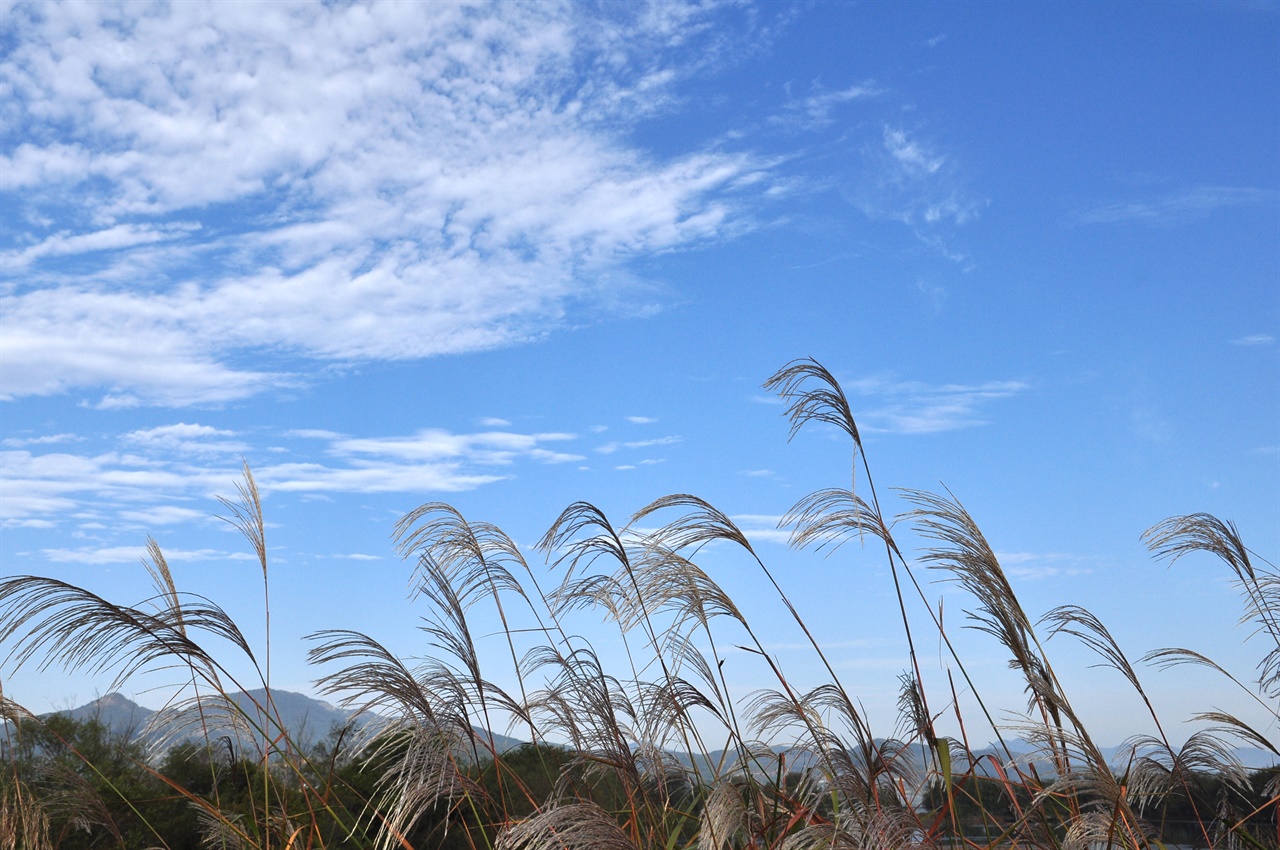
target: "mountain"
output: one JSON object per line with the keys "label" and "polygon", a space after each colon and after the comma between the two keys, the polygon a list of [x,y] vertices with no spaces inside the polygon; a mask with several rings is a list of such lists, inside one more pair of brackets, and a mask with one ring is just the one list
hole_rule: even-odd
{"label": "mountain", "polygon": [[[274,712],[293,741],[304,749],[321,742],[335,729],[351,723],[358,729],[374,719],[295,692],[272,689],[271,696]],[[135,738],[147,733],[145,743],[165,742],[170,744],[197,736],[192,734],[175,735],[172,726],[148,731],[146,726],[156,712],[135,703],[120,693],[111,693],[78,707],[54,713],[66,715],[78,721],[97,720],[114,736]],[[230,698],[249,721],[249,725],[257,729],[269,728],[262,709],[266,704],[266,690],[256,689],[230,694]],[[236,732],[226,717],[226,709],[218,710],[211,700],[208,721],[211,737],[229,736],[245,744],[246,731]],[[481,739],[489,738],[497,752],[504,752],[525,743],[519,739],[497,733],[490,735],[476,728]]]}
{"label": "mountain", "polygon": [[[272,690],[272,698],[275,709],[291,739],[304,748],[321,742],[334,729],[353,722],[358,729],[371,720],[326,702],[291,691]],[[114,735],[133,737],[141,734],[154,712],[133,702],[119,693],[112,693],[76,708],[59,712],[80,721],[96,719]],[[257,707],[265,704],[265,689],[231,694],[232,699],[258,728],[265,728],[263,718]],[[733,758],[725,759],[724,751],[714,751],[707,756],[692,757],[684,752],[671,753],[676,759],[706,775],[713,773],[716,765],[726,766]],[[1254,770],[1276,766],[1280,761],[1271,751],[1254,748],[1237,748],[1234,753],[1247,770]],[[1053,765],[1041,757],[1033,757],[1032,745],[1012,738],[1008,743],[1012,756],[1024,765],[1033,761],[1041,776],[1053,776]],[[489,736],[477,727],[476,732],[482,739],[489,737],[498,753],[505,752],[526,742],[520,739],[496,733]],[[788,753],[787,769],[804,769],[813,763],[813,757],[803,753],[790,753],[787,747],[775,747],[775,753]],[[1127,747],[1102,748],[1103,754],[1116,770],[1123,770],[1129,754]],[[903,753],[919,770],[927,759],[923,746],[915,745]],[[1003,764],[1007,760],[1003,750],[993,744],[973,752],[976,757],[991,755]],[[211,735],[220,736],[230,731],[229,725],[214,722]],[[993,775],[990,760],[983,758],[977,771],[984,775]],[[171,737],[162,730],[153,739]],[[957,762],[954,769],[961,771],[964,767]]]}
{"label": "mountain", "polygon": [[55,713],[65,715],[80,722],[95,720],[102,724],[113,736],[131,738],[139,735],[154,712],[133,702],[119,693],[111,693],[96,700],[76,708]]}

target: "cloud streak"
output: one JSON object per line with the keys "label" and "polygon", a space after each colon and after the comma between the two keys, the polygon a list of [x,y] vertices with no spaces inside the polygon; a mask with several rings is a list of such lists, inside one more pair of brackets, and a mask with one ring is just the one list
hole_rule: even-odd
{"label": "cloud streak", "polygon": [[1275,205],[1280,198],[1275,191],[1248,187],[1202,186],[1157,198],[1104,204],[1082,213],[1077,219],[1083,224],[1139,224],[1168,227],[1186,224],[1203,219],[1223,209]]}
{"label": "cloud streak", "polygon": [[988,421],[980,412],[987,403],[1011,397],[1027,389],[1028,385],[1019,381],[990,381],[972,384],[930,384],[914,381],[898,381],[881,378],[866,378],[843,383],[846,392],[880,399],[880,403],[858,415],[859,428],[868,433],[930,434],[983,425]]}
{"label": "cloud streak", "polygon": [[[203,518],[207,513],[181,504],[233,492],[241,473],[239,457],[255,450],[245,436],[199,424],[181,423],[118,435],[113,449],[80,455],[64,451],[36,453],[25,448],[0,451],[0,479],[4,486],[4,499],[0,501],[0,524],[13,528],[37,522],[59,522],[77,514],[108,517],[132,523],[171,524]],[[462,492],[504,479],[519,462],[558,463],[584,460],[584,456],[549,447],[573,441],[571,433],[526,434],[491,431],[463,435],[431,428],[408,436],[356,438],[322,432],[304,432],[277,462],[254,465],[254,476],[263,491],[313,494]]]}

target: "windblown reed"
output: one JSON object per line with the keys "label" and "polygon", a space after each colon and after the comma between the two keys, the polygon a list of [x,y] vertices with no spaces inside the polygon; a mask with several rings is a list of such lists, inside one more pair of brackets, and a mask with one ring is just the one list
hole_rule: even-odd
{"label": "windblown reed", "polygon": [[[814,423],[839,428],[853,443],[847,482],[804,496],[784,518],[794,547],[822,549],[868,539],[884,550],[908,654],[897,682],[901,718],[894,735],[877,736],[777,577],[731,518],[696,496],[672,494],[640,509],[620,527],[593,505],[578,502],[562,512],[537,546],[552,567],[544,575],[496,525],[469,520],[448,504],[428,503],[404,518],[395,531],[419,601],[427,607],[429,655],[408,663],[369,635],[334,628],[312,634],[310,657],[320,670],[319,689],[378,719],[361,732],[339,735],[327,750],[306,750],[294,741],[271,700],[269,574],[261,500],[247,467],[238,499],[225,504],[262,565],[267,642],[259,652],[215,601],[179,592],[158,545],[147,543],[156,594],[138,606],[122,606],[55,579],[20,575],[0,581],[0,633],[12,663],[112,673],[117,684],[158,665],[182,668],[190,696],[157,715],[157,724],[195,735],[210,781],[202,785],[137,754],[135,769],[199,815],[205,847],[451,846],[508,850],[591,848],[736,848],[1159,847],[1172,838],[1205,846],[1277,847],[1277,771],[1260,782],[1236,762],[1230,740],[1279,752],[1266,733],[1218,710],[1198,715],[1210,725],[1176,748],[1132,663],[1101,621],[1085,609],[1066,604],[1035,620],[1028,614],[975,520],[951,494],[903,491],[909,511],[886,518],[850,405],[836,379],[818,363],[804,359],[787,365],[765,383],[785,400],[793,434]],[[50,725],[5,700],[9,744],[0,792],[0,849],[75,846],[55,825],[73,822],[103,843],[130,846],[110,815],[121,801],[136,813],[152,846],[179,847],[142,801],[110,782],[89,757],[62,779],[22,753],[21,740]],[[1234,526],[1207,515],[1166,519],[1145,534],[1152,552],[1171,561],[1203,551],[1224,559],[1241,589],[1248,617],[1273,644],[1258,666],[1256,687],[1187,648],[1159,649],[1143,658],[1158,667],[1187,663],[1211,667],[1280,721],[1280,575],[1242,543]],[[1157,734],[1131,740],[1128,758],[1111,765],[1081,719],[1046,648],[1060,634],[1081,642],[1131,685],[1152,717]],[[827,680],[801,690],[766,648],[751,620],[697,560],[712,543],[734,548],[769,581],[779,606],[804,634]],[[970,596],[969,623],[998,641],[1029,700],[1017,723],[999,725],[922,586],[922,567],[955,582]],[[737,649],[762,667],[772,683],[746,700],[736,699],[724,665]],[[613,669],[574,622],[585,611],[614,629],[624,662]],[[486,606],[502,625],[505,647],[499,658],[485,656],[472,629],[477,606]],[[926,634],[950,652],[944,689],[924,674],[916,646]],[[229,722],[245,728],[253,759],[219,759],[219,737]],[[894,537],[901,520],[928,545],[919,559],[909,558]],[[981,718],[963,718],[951,673],[972,693]],[[500,726],[532,742],[502,753],[492,734]],[[237,762],[251,791],[231,797],[225,780]],[[999,751],[974,750],[975,729],[997,735]],[[248,662],[254,681],[237,680],[224,653]],[[250,707],[230,697],[248,684],[266,695]],[[937,731],[944,712],[959,722],[959,740]],[[1016,758],[1009,732],[1036,748],[1031,757]],[[1190,824],[1175,830],[1169,812],[1190,811]]]}

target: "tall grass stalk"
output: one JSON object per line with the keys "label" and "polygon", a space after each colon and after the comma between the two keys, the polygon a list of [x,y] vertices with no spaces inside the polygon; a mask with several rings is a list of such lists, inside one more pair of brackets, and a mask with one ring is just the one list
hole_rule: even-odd
{"label": "tall grass stalk", "polygon": [[[834,428],[852,441],[846,481],[802,497],[782,520],[796,549],[833,550],[869,538],[883,549],[907,653],[896,686],[900,717],[893,734],[877,734],[777,575],[728,516],[695,495],[657,498],[618,527],[597,507],[580,501],[564,510],[536,546],[549,565],[543,573],[497,525],[470,520],[448,504],[428,502],[397,524],[394,541],[410,566],[415,603],[425,605],[427,651],[411,662],[366,634],[334,627],[311,635],[309,656],[320,672],[319,689],[374,720],[360,732],[341,735],[329,753],[308,752],[294,740],[272,697],[269,571],[261,497],[247,466],[236,499],[222,502],[262,567],[264,635],[260,652],[213,600],[180,592],[158,545],[149,540],[147,562],[157,593],[137,606],[123,606],[56,579],[20,575],[0,581],[0,635],[11,664],[111,673],[114,688],[150,669],[178,666],[193,697],[173,701],[158,717],[214,749],[227,721],[239,726],[254,745],[261,782],[244,813],[219,796],[220,768],[209,758],[212,791],[199,793],[141,758],[137,765],[202,814],[206,847],[455,847],[518,850],[609,848],[1047,848],[1160,848],[1173,831],[1168,813],[1184,803],[1194,825],[1176,836],[1207,847],[1277,847],[1277,773],[1260,786],[1235,760],[1232,741],[1280,753],[1266,732],[1217,709],[1194,717],[1207,725],[1178,748],[1135,667],[1099,617],[1068,603],[1035,620],[1025,609],[977,522],[951,492],[897,491],[907,510],[887,517],[851,406],[835,377],[812,359],[788,363],[764,384],[785,401],[793,439],[804,427]],[[1232,524],[1197,513],[1160,522],[1144,535],[1155,556],[1173,561],[1204,552],[1225,560],[1245,599],[1245,615],[1270,642],[1252,683],[1189,648],[1156,649],[1142,660],[1157,667],[1192,664],[1210,668],[1280,721],[1280,579],[1273,565],[1246,548]],[[1129,740],[1127,757],[1111,765],[1078,712],[1048,648],[1061,637],[1081,642],[1135,691],[1157,734]],[[802,633],[825,679],[803,688],[769,651],[757,627],[699,561],[711,544],[742,557],[767,580],[778,606]],[[1011,723],[999,723],[927,591],[922,568],[958,585],[968,597],[967,622],[1002,647],[1028,698]],[[71,785],[28,774],[30,764],[9,757],[0,785],[0,850],[57,846],[50,826]],[[725,669],[733,651],[766,676],[770,685],[743,699]],[[616,637],[620,666],[588,639],[578,618],[604,619]],[[491,657],[472,628],[477,616],[500,623],[503,649]],[[337,768],[353,760],[374,776],[371,792],[356,792]],[[45,722],[5,701],[10,738]],[[933,638],[948,652],[943,670],[923,666],[917,647]],[[528,738],[530,746],[503,753],[493,735],[502,728]],[[907,527],[925,548],[913,559],[894,537]],[[248,683],[263,689],[260,702],[232,699]],[[1033,746],[1031,757],[1016,757],[1013,734]],[[103,826],[102,841],[124,846],[120,831]],[[84,792],[80,809],[106,812]],[[243,681],[231,671],[246,662],[253,680]],[[996,750],[974,749],[990,734]],[[938,732],[954,722],[959,739]],[[169,840],[152,826],[158,847]]]}

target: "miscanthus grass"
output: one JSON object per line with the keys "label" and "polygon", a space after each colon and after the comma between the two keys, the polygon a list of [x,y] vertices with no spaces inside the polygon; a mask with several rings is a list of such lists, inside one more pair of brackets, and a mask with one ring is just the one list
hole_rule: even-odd
{"label": "miscanthus grass", "polygon": [[[764,384],[784,399],[793,434],[815,423],[840,430],[850,442],[850,463],[835,485],[803,497],[783,519],[794,547],[829,551],[853,540],[883,553],[906,649],[895,688],[901,717],[894,730],[874,730],[774,572],[728,515],[693,495],[661,497],[620,523],[587,502],[567,506],[530,554],[493,524],[469,519],[445,503],[427,503],[397,524],[396,545],[411,565],[414,593],[427,612],[427,652],[407,661],[363,633],[329,628],[310,637],[319,689],[376,720],[315,747],[296,742],[272,699],[269,572],[261,499],[247,466],[236,498],[223,504],[261,564],[265,639],[255,646],[216,601],[180,592],[158,544],[147,541],[154,596],[126,606],[54,578],[18,576],[0,580],[0,636],[11,664],[112,674],[114,690],[142,672],[180,670],[183,693],[150,721],[168,756],[120,747],[111,758],[88,745],[102,738],[34,716],[0,694],[5,733],[0,779],[0,850],[98,846],[174,848],[459,847],[501,850],[778,848],[1149,848],[1172,842],[1203,847],[1276,847],[1277,772],[1247,773],[1233,755],[1240,743],[1280,755],[1266,730],[1214,709],[1197,716],[1209,724],[1175,747],[1138,670],[1188,664],[1208,667],[1276,720],[1280,687],[1280,580],[1273,565],[1246,548],[1233,524],[1205,515],[1173,517],[1145,532],[1152,553],[1171,562],[1205,552],[1226,562],[1266,650],[1253,675],[1226,670],[1191,648],[1161,648],[1133,663],[1103,622],[1084,608],[1065,604],[1036,619],[1029,615],[976,521],[950,493],[900,492],[909,510],[886,517],[853,412],[838,382],[817,362],[789,363]],[[1157,733],[1128,741],[1128,758],[1109,761],[1078,713],[1048,651],[1055,636],[1078,640],[1133,687]],[[778,611],[803,634],[825,680],[801,690],[763,643],[755,625],[698,561],[712,543],[733,548],[772,587]],[[968,622],[998,643],[1025,689],[1026,706],[990,705],[924,588],[939,573],[966,591]],[[742,700],[724,671],[730,652],[759,665],[770,684]],[[613,633],[603,654],[574,623],[582,616],[605,621]],[[500,653],[472,630],[480,612],[502,624]],[[924,674],[917,648],[940,645],[946,672]],[[895,529],[908,528],[927,546],[913,558],[898,545]],[[504,753],[491,733],[501,730],[531,743]],[[971,741],[994,734],[996,749],[975,750]],[[1013,737],[1034,747],[1031,757],[1015,752]]]}

